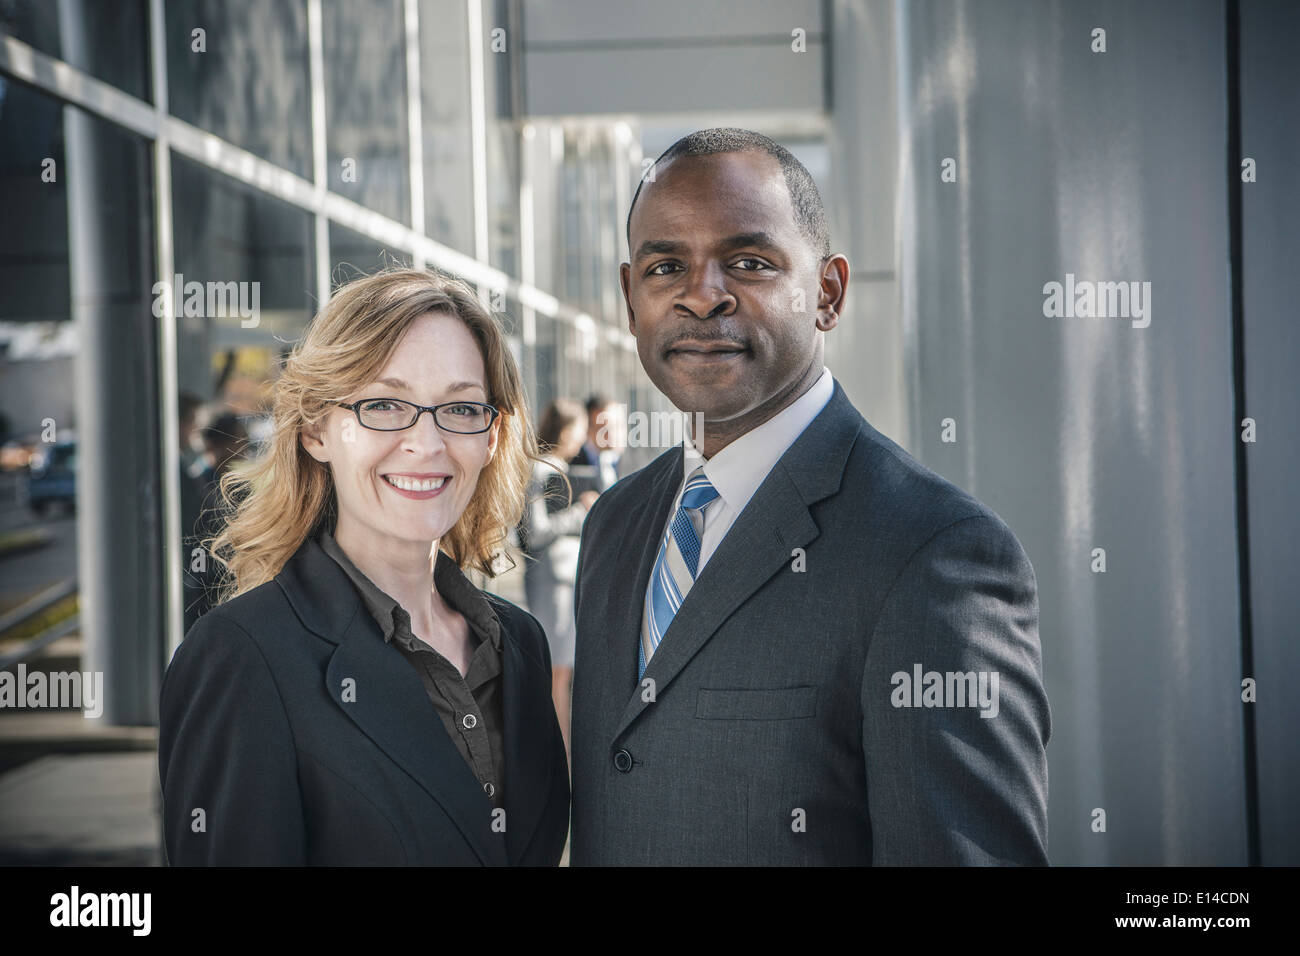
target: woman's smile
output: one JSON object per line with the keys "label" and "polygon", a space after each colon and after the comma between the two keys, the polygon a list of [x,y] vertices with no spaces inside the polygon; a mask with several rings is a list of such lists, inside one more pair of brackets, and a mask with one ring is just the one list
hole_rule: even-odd
{"label": "woman's smile", "polygon": [[445,473],[415,474],[404,474],[390,473],[381,476],[389,487],[397,493],[405,497],[419,500],[430,499],[439,495],[446,489],[453,477]]}

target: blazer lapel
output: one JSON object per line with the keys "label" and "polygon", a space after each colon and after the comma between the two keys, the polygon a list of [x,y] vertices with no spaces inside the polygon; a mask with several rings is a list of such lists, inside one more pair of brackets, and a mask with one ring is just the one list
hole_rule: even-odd
{"label": "blazer lapel", "polygon": [[[838,491],[849,454],[863,420],[836,382],[831,400],[780,459],[732,525],[687,594],[642,677],[654,681],[655,697],[661,694],[732,613],[793,559],[793,550],[807,545],[821,533],[808,507]],[[615,729],[614,738],[624,732],[649,705],[636,686]],[[640,616],[650,568],[642,554],[635,640],[629,642],[633,661],[640,638]],[[648,558],[653,563],[659,544],[657,531]],[[666,510],[672,499],[660,509],[660,525],[667,520]],[[680,455],[676,475],[680,483]]]}
{"label": "blazer lapel", "polygon": [[506,846],[492,830],[492,807],[447,734],[416,673],[396,649],[386,644],[377,623],[371,618],[343,570],[310,538],[277,577],[303,623],[313,632],[338,645],[331,656],[326,673],[326,690],[333,701],[376,745],[408,773],[447,813],[483,864],[506,865]]}

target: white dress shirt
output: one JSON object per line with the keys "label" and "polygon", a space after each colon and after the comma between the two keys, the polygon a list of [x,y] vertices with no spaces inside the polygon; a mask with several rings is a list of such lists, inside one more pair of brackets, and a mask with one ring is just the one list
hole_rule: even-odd
{"label": "white dress shirt", "polygon": [[687,478],[700,464],[704,464],[704,474],[720,495],[703,510],[703,529],[697,577],[730,528],[777,462],[827,404],[834,392],[834,379],[824,366],[820,377],[804,394],[769,420],[734,440],[711,458],[706,460],[687,435],[683,443],[685,449],[682,481],[660,532],[660,542],[679,506]]}
{"label": "white dress shirt", "polygon": [[605,449],[598,452],[600,481],[602,490],[606,490],[619,480],[617,469],[619,455],[617,451]]}

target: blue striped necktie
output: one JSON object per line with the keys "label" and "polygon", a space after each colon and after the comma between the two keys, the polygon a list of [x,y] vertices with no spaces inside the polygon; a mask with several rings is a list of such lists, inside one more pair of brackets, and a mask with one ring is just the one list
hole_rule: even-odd
{"label": "blue striped necktie", "polygon": [[648,662],[657,648],[696,577],[701,550],[700,536],[703,525],[703,509],[720,495],[705,476],[703,464],[688,476],[679,506],[664,536],[647,588],[640,646],[638,677],[644,675]]}

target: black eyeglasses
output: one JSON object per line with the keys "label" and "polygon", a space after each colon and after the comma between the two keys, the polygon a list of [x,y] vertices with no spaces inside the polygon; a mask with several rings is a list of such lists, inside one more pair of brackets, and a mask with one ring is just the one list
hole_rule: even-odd
{"label": "black eyeglasses", "polygon": [[424,406],[398,399],[378,398],[359,401],[351,404],[339,402],[339,406],[352,410],[362,426],[372,430],[387,431],[403,430],[414,426],[423,412],[431,412],[438,428],[457,434],[477,434],[487,431],[500,413],[493,405],[476,402],[452,402],[431,406]]}

